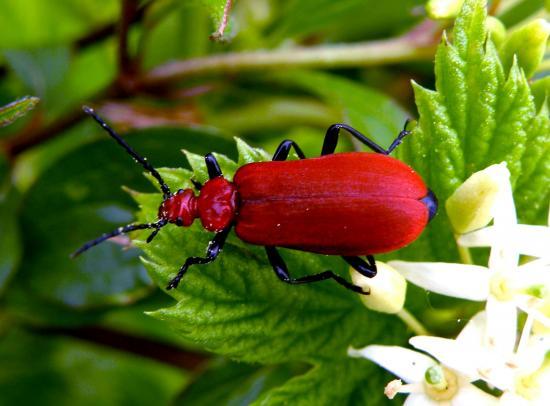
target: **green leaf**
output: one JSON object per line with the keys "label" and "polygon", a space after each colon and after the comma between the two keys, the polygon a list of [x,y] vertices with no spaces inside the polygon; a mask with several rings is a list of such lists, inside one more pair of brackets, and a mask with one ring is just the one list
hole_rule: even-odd
{"label": "green leaf", "polygon": [[6,192],[2,192],[2,188],[0,183],[0,294],[4,291],[9,281],[16,270],[21,258],[22,251],[17,212],[19,199],[15,192],[12,190]]}
{"label": "green leaf", "polygon": [[[122,189],[122,184],[138,189],[149,185],[142,175],[143,168],[135,164],[114,141],[105,136],[101,140],[75,149],[44,171],[27,192],[20,209],[22,216],[22,231],[25,255],[16,281],[41,298],[71,307],[88,308],[93,306],[122,305],[149,294],[153,287],[137,257],[137,249],[123,251],[119,245],[107,241],[74,260],[69,259],[69,254],[85,242],[122,225],[132,222],[133,202]],[[211,145],[215,143],[220,151],[229,151],[232,146],[230,142],[212,132],[198,128],[193,130],[177,129],[153,129],[129,134],[129,142],[138,151],[150,158],[151,162],[179,166],[185,162],[178,149],[185,147],[206,153]],[[161,199],[157,196],[157,208]]]}
{"label": "green leaf", "polygon": [[504,66],[505,71],[508,71],[516,59],[518,64],[523,70],[526,77],[529,78],[533,75],[541,62],[545,53],[549,34],[550,34],[550,24],[545,20],[541,18],[522,25],[508,34],[504,42],[499,49],[499,53]]}
{"label": "green leaf", "polygon": [[293,71],[278,73],[272,76],[284,86],[294,86],[316,95],[323,99],[326,103],[339,109],[342,121],[352,126],[382,145],[390,145],[401,129],[407,117],[405,111],[401,108],[390,98],[380,92],[335,75],[312,71]]}
{"label": "green leaf", "polygon": [[[544,132],[548,122],[548,113],[537,113],[527,80],[517,64],[513,63],[508,72],[504,69],[493,44],[487,36],[485,2],[478,0],[466,0],[454,27],[452,44],[444,37],[437,50],[435,66],[436,80],[436,90],[432,91],[414,84],[415,97],[420,117],[418,125],[400,149],[400,155],[420,173],[437,196],[440,202],[444,202],[461,183],[473,173],[495,163],[506,161],[512,176],[520,221],[532,223],[545,221],[548,192],[541,185],[549,182],[550,171],[544,153],[548,145],[548,137]],[[426,253],[431,251],[430,257],[440,260],[456,258],[451,230],[446,214],[441,209],[437,217],[419,241],[405,250],[405,259],[426,259]],[[536,194],[527,190],[541,192]]]}
{"label": "green leaf", "polygon": [[[194,173],[194,178],[201,183],[205,183],[208,179],[208,171],[206,165],[204,156],[200,155],[184,150],[184,153]],[[214,157],[215,157],[219,164],[223,174],[228,174],[228,179],[231,180],[229,174],[233,174],[237,168],[237,164],[221,154],[213,153]]]}
{"label": "green leaf", "polygon": [[37,105],[40,100],[39,98],[30,96],[26,96],[22,98],[0,108],[0,127],[6,126],[10,124],[19,118],[23,116],[31,110]]}
{"label": "green leaf", "polygon": [[15,329],[0,338],[0,356],[2,360],[2,370],[0,374],[0,403],[7,405],[39,404],[44,405],[118,405],[122,404],[135,405],[168,404],[172,401],[181,387],[188,379],[187,375],[180,370],[143,358],[104,348],[77,340],[52,336],[35,336]]}
{"label": "green leaf", "polygon": [[359,39],[381,37],[393,32],[402,31],[417,18],[412,11],[414,7],[419,6],[424,2],[417,0],[391,0],[384,2],[373,0],[342,0],[338,1],[326,0],[292,0],[282,4],[282,11],[268,37],[269,43],[275,45],[291,38],[299,41],[310,36],[327,36],[335,40]]}
{"label": "green leaf", "polygon": [[23,2],[16,0],[3,0],[2,5],[2,12],[0,16],[0,49],[35,48],[56,45],[73,41],[84,35],[99,25],[115,21],[119,13],[119,1],[115,0],[102,1],[100,7],[93,3],[87,2],[76,2],[72,0],[59,0],[51,3],[40,0],[27,0]]}
{"label": "green leaf", "polygon": [[271,159],[271,156],[267,152],[260,148],[254,148],[245,143],[242,139],[236,137],[235,139],[237,147],[238,155],[238,162],[237,166],[239,167],[249,163],[256,162],[267,161]]}
{"label": "green leaf", "polygon": [[4,54],[8,63],[15,73],[24,84],[28,90],[39,96],[46,105],[50,104],[51,100],[61,96],[61,85],[69,70],[70,63],[70,50],[68,46],[58,46],[29,50],[15,50],[5,51]]}
{"label": "green leaf", "polygon": [[[143,24],[144,32],[142,36],[144,55],[143,64],[145,69],[150,69],[169,60],[186,59],[206,54],[210,42],[208,36],[212,30],[207,10],[199,5],[190,6],[189,2],[183,2],[179,0],[170,0],[172,1],[153,2],[149,4],[146,10]],[[174,38],[192,38],[192,41],[175,41]]]}
{"label": "green leaf", "polygon": [[499,18],[507,27],[511,27],[524,21],[534,14],[541,12],[545,4],[546,0],[519,0],[510,4],[510,7],[507,7],[500,15],[499,13]]}
{"label": "green leaf", "polygon": [[531,90],[535,99],[536,106],[538,110],[545,103],[550,109],[550,76],[546,76],[531,83]]}
{"label": "green leaf", "polygon": [[370,404],[375,405],[392,404],[383,394],[384,385],[387,381],[372,363],[363,359],[344,359],[333,362],[326,362],[315,366],[305,374],[292,379],[282,386],[270,391],[253,403],[254,406],[278,405],[309,405]]}

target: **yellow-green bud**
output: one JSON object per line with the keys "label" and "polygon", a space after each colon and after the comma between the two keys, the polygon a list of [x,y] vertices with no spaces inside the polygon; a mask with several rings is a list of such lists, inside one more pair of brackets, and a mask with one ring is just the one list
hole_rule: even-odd
{"label": "yellow-green bud", "polygon": [[523,70],[528,79],[534,74],[544,55],[550,31],[550,24],[544,19],[540,18],[523,25],[509,33],[507,37],[500,47],[499,52],[501,59],[506,70],[510,69],[513,64],[515,54],[518,64]]}
{"label": "yellow-green bud", "polygon": [[490,38],[497,47],[500,47],[503,43],[506,37],[506,28],[502,22],[497,18],[492,16],[488,16],[486,21],[488,30],[490,34]]}
{"label": "yellow-green bud", "polygon": [[387,313],[396,313],[402,310],[405,300],[407,284],[405,278],[390,266],[377,260],[377,275],[373,278],[367,278],[351,268],[351,275],[354,284],[361,287],[365,291],[370,291],[370,295],[360,295],[361,300],[367,308],[380,312]]}
{"label": "yellow-green bud", "polygon": [[509,177],[509,172],[504,164],[497,164],[489,167],[470,176],[448,199],[445,204],[447,213],[451,223],[456,233],[463,234],[486,226],[492,219],[491,211],[500,190],[502,182],[506,182]]}
{"label": "yellow-green bud", "polygon": [[455,18],[458,14],[463,4],[464,0],[429,0],[426,6],[426,11],[429,17],[433,19],[440,20],[450,19]]}

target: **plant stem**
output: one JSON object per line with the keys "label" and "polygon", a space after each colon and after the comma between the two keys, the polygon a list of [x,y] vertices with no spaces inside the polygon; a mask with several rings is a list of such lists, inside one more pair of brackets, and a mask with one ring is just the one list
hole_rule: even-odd
{"label": "plant stem", "polygon": [[439,27],[430,21],[426,21],[402,37],[380,40],[341,45],[326,45],[311,47],[298,47],[290,49],[232,53],[221,54],[168,63],[155,68],[142,78],[142,84],[147,87],[153,86],[192,76],[211,73],[226,74],[289,68],[333,68],[367,66],[373,66],[414,61],[427,61],[432,60],[439,35]]}
{"label": "plant stem", "polygon": [[415,334],[420,335],[430,335],[426,328],[407,310],[403,308],[395,315],[400,318]]}
{"label": "plant stem", "polygon": [[464,247],[459,244],[458,243],[459,234],[455,234],[454,237],[458,252],[462,263],[470,265],[473,264],[473,260],[471,256],[471,253],[468,247]]}

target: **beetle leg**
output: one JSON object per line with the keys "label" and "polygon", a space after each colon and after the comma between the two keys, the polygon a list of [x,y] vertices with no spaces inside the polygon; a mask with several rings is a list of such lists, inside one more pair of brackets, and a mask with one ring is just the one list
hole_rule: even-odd
{"label": "beetle leg", "polygon": [[190,180],[191,182],[194,186],[197,191],[199,191],[201,190],[203,185],[198,181],[192,178]]}
{"label": "beetle leg", "polygon": [[366,145],[375,152],[388,155],[402,142],[402,139],[411,133],[406,128],[408,121],[406,121],[405,127],[398,135],[387,150],[384,149],[373,141],[349,125],[343,124],[332,124],[327,130],[322,148],[321,155],[326,155],[334,153],[336,149],[340,129],[345,129],[354,137]]}
{"label": "beetle leg", "polygon": [[217,177],[223,176],[222,172],[217,161],[215,157],[212,153],[208,153],[205,157],[205,160],[207,168],[208,169],[209,179],[213,179]]}
{"label": "beetle leg", "polygon": [[357,256],[342,256],[343,259],[352,267],[361,274],[366,277],[371,278],[377,275],[377,269],[374,257],[371,255],[367,255],[367,262]]}
{"label": "beetle leg", "polygon": [[332,279],[346,288],[360,294],[370,294],[368,292],[363,291],[361,287],[355,285],[349,282],[341,276],[337,275],[331,271],[324,271],[320,273],[297,278],[292,278],[289,273],[286,265],[275,247],[267,246],[265,248],[269,261],[272,266],[274,271],[279,279],[284,282],[290,284],[303,284],[321,281],[328,279]]}
{"label": "beetle leg", "polygon": [[286,140],[281,142],[273,156],[272,161],[283,161],[287,159],[290,151],[290,147],[294,147],[295,150],[300,159],[305,159],[305,156],[301,149],[294,141],[290,140]]}
{"label": "beetle leg", "polygon": [[165,289],[169,290],[177,287],[180,281],[187,271],[190,266],[194,265],[199,264],[199,265],[206,264],[213,262],[218,256],[221,252],[225,243],[226,239],[231,227],[229,227],[217,233],[213,239],[209,244],[207,250],[206,257],[191,257],[187,258],[185,262],[181,267],[178,273],[169,283]]}

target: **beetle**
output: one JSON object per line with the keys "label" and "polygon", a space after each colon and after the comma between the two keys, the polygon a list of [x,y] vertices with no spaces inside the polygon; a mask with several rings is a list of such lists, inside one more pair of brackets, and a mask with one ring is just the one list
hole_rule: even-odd
{"label": "beetle", "polygon": [[[186,227],[199,218],[205,230],[216,233],[207,249],[205,257],[188,257],[166,289],[175,289],[191,265],[212,263],[221,252],[230,230],[234,227],[236,235],[247,243],[264,246],[270,263],[276,275],[281,281],[291,284],[303,284],[331,279],[356,293],[369,294],[330,270],[297,278],[291,276],[276,247],[281,247],[321,254],[341,256],[348,264],[364,276],[372,278],[377,272],[374,254],[394,251],[407,245],[417,238],[437,212],[438,205],[436,197],[412,168],[389,155],[410,132],[405,127],[386,150],[347,124],[333,124],[327,129],[320,157],[306,158],[299,146],[293,140],[285,140],[278,146],[271,161],[246,164],[237,170],[232,182],[225,179],[214,155],[210,153],[204,157],[210,179],[203,184],[192,181],[199,194],[192,189],[181,189],[173,193],[155,168],[143,157],[138,154],[90,107],[84,106],[84,111],[99,123],[117,143],[157,180],[163,196],[158,212],[158,220],[150,223],[125,225],[86,243],[73,253],[73,257],[110,238],[136,230],[153,229],[146,241],[151,242],[161,228],[169,224]],[[340,130],[346,130],[355,138],[375,152],[335,153]],[[292,147],[300,159],[287,161]]]}

